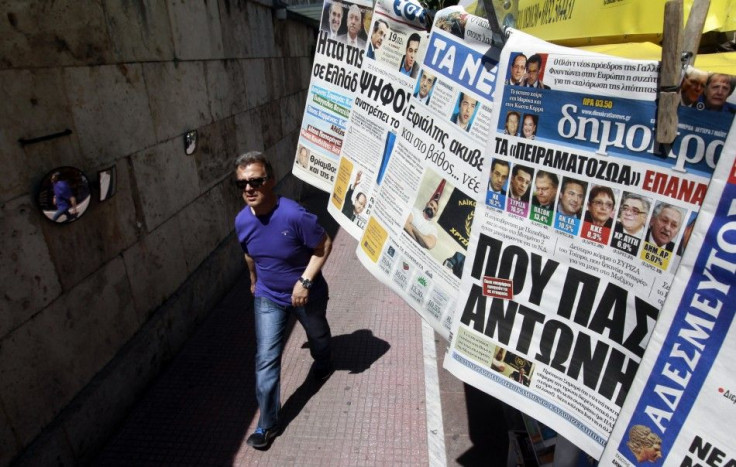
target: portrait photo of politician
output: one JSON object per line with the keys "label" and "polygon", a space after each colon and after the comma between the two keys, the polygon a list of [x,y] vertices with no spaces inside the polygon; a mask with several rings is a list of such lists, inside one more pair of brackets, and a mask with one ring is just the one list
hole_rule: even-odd
{"label": "portrait photo of politician", "polygon": [[296,159],[296,164],[304,169],[308,169],[309,155],[309,150],[305,147],[299,144]]}
{"label": "portrait photo of politician", "polygon": [[613,224],[613,215],[615,204],[615,195],[612,189],[609,187],[598,185],[594,185],[590,191],[589,199],[586,212],[583,220],[599,227],[611,228]]}
{"label": "portrait photo of politician", "polygon": [[530,192],[529,188],[534,175],[534,171],[531,167],[515,164],[512,169],[508,194],[509,198],[525,202],[528,202],[530,197]]}
{"label": "portrait photo of politician", "polygon": [[523,118],[522,125],[522,137],[526,139],[535,139],[537,131],[538,115],[532,114],[525,114]]}
{"label": "portrait photo of politician", "polygon": [[511,63],[509,67],[509,74],[505,84],[508,85],[523,86],[525,85],[527,57],[522,52],[517,54],[512,54]]}
{"label": "portrait photo of politician", "polygon": [[338,36],[344,33],[343,21],[344,9],[343,3],[338,1],[334,1],[325,4],[322,19],[322,30],[327,32],[330,39],[338,40]]}
{"label": "portrait photo of politician", "polygon": [[681,84],[681,105],[687,107],[695,107],[703,93],[708,76],[706,72],[696,69],[692,67],[688,67]]}
{"label": "portrait photo of politician", "polygon": [[513,111],[509,111],[506,115],[505,123],[504,128],[504,134],[509,135],[518,136],[519,124],[521,118],[519,112]]}
{"label": "portrait photo of politician", "polygon": [[544,208],[549,210],[553,209],[558,190],[559,180],[557,175],[547,171],[539,170],[535,182],[535,191],[532,197],[532,205]]}
{"label": "portrait photo of politician", "polygon": [[367,200],[366,194],[360,191],[356,191],[361,182],[362,175],[362,171],[359,170],[356,175],[355,179],[348,189],[345,195],[345,198],[341,212],[352,221],[355,221],[358,216],[363,212],[366,206]]}
{"label": "portrait photo of politician", "polygon": [[735,84],[732,76],[726,74],[712,73],[707,78],[703,92],[695,106],[699,109],[704,109],[709,111],[734,113],[736,109],[733,105],[727,102],[728,97],[733,93]]}
{"label": "portrait photo of politician", "polygon": [[674,251],[674,240],[677,236],[682,225],[684,217],[683,210],[671,204],[664,202],[660,202],[655,207],[649,224],[649,228],[646,235],[645,241],[652,243],[670,252]]}
{"label": "portrait photo of politician", "polygon": [[405,53],[400,62],[399,71],[403,74],[414,78],[418,75],[419,65],[417,58],[421,38],[418,33],[412,33],[407,40],[407,44],[405,49]]}
{"label": "portrait photo of politician", "polygon": [[587,183],[575,179],[564,177],[562,183],[557,206],[557,212],[563,215],[580,219],[582,206],[584,201],[587,188]]}
{"label": "portrait photo of politician", "polygon": [[616,226],[613,231],[627,234],[637,238],[641,238],[645,230],[646,220],[651,204],[650,199],[634,193],[624,192],[618,213]]}
{"label": "portrait photo of politician", "polygon": [[384,39],[388,34],[390,30],[388,23],[382,19],[376,19],[371,30],[370,39],[366,52],[366,57],[368,58],[375,59],[375,54],[381,47]]}
{"label": "portrait photo of politician", "polygon": [[495,158],[492,162],[489,180],[488,191],[500,194],[505,195],[506,191],[504,187],[508,179],[510,170],[509,163],[506,161]]}
{"label": "portrait photo of politician", "polygon": [[414,94],[415,99],[425,104],[429,104],[431,96],[436,80],[436,76],[430,73],[423,69],[417,82]]}
{"label": "portrait photo of politician", "polygon": [[456,110],[451,117],[451,121],[466,131],[470,130],[477,108],[477,100],[464,92],[460,92],[456,106]]}
{"label": "portrait photo of politician", "polygon": [[338,36],[338,39],[349,45],[362,49],[365,47],[367,36],[363,26],[363,12],[358,5],[351,5],[347,11],[347,32]]}
{"label": "portrait photo of politician", "polygon": [[526,60],[526,75],[524,81],[524,86],[540,89],[550,89],[550,87],[543,83],[540,77],[543,72],[543,56],[539,54],[533,54]]}

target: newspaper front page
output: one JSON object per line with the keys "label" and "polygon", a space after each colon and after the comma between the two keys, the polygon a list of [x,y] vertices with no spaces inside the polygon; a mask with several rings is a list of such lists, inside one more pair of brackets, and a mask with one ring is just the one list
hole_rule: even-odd
{"label": "newspaper front page", "polygon": [[491,31],[486,19],[467,14],[461,7],[451,7],[437,13],[412,98],[404,110],[392,150],[384,155],[383,168],[379,171],[380,187],[357,250],[358,257],[365,267],[399,294],[445,338],[449,337],[450,321],[465,260],[475,208],[476,198],[486,188],[482,172],[485,142],[490,130],[493,94],[496,84],[496,67],[499,50],[491,47]]}
{"label": "newspaper front page", "polygon": [[736,326],[734,319],[736,307],[736,133],[731,131],[691,236],[689,244],[639,369],[639,375],[633,384],[602,457],[600,465],[632,466],[644,462],[654,465],[736,465],[736,446],[734,439],[736,408]]}
{"label": "newspaper front page", "polygon": [[360,238],[367,221],[373,210],[378,189],[382,181],[389,155],[394,145],[402,116],[407,110],[427,47],[428,37],[425,11],[415,3],[403,1],[379,0],[376,4],[356,95],[343,144],[336,177],[328,205],[328,211],[346,231],[356,238]]}
{"label": "newspaper front page", "polygon": [[662,150],[654,141],[658,62],[628,60],[590,54],[553,45],[513,30],[500,58],[492,131],[482,171],[487,192],[478,199],[458,302],[454,313],[450,348],[443,365],[457,377],[509,403],[547,425],[598,459],[630,388],[680,259],[689,228],[703,202],[710,176],[721,151],[734,114],[695,106],[679,108],[679,135],[669,150]]}
{"label": "newspaper front page", "polygon": [[311,80],[300,131],[292,172],[298,178],[324,191],[330,191],[335,180],[340,152],[342,147],[348,120],[359,84],[360,70],[364,57],[367,40],[367,26],[371,21],[373,8],[370,0],[345,2],[325,0],[321,24],[318,33]]}

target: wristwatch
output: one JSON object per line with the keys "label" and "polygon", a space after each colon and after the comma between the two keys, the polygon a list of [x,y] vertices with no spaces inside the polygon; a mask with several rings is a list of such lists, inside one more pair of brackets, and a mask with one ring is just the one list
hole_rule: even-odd
{"label": "wristwatch", "polygon": [[304,288],[308,290],[310,289],[313,284],[314,283],[310,280],[306,278],[302,277],[300,277],[299,280]]}

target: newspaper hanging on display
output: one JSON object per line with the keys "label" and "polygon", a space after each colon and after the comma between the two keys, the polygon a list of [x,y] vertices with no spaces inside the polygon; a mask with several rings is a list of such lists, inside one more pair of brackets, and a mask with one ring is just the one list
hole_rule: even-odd
{"label": "newspaper hanging on display", "polygon": [[668,152],[662,153],[654,140],[658,62],[628,60],[586,53],[553,45],[514,30],[501,54],[492,131],[483,168],[486,193],[479,197],[458,300],[452,320],[451,344],[443,365],[457,377],[497,397],[547,425],[598,459],[628,392],[679,263],[687,233],[703,201],[709,180],[734,116],[725,104],[700,100],[679,109],[679,135]]}
{"label": "newspaper hanging on display", "polygon": [[736,408],[736,326],[734,320],[736,305],[736,135],[732,130],[724,148],[706,198],[691,235],[689,244],[639,369],[639,376],[633,384],[599,465],[633,466],[645,461],[654,465],[736,465],[736,445],[734,439]]}
{"label": "newspaper hanging on display", "polygon": [[327,210],[354,238],[360,238],[368,218],[372,213],[378,189],[382,181],[389,155],[395,142],[402,115],[406,112],[426,49],[428,36],[425,11],[417,4],[405,1],[379,0],[376,4],[354,102],[343,143],[336,176]]}
{"label": "newspaper hanging on display", "polygon": [[371,0],[344,2],[326,0],[324,4],[321,25],[318,33],[309,89],[292,171],[296,177],[324,191],[330,191],[334,182],[349,116],[359,83],[360,68],[364,58],[364,50],[367,40],[366,26],[370,23],[373,9]]}
{"label": "newspaper hanging on display", "polygon": [[358,258],[367,269],[401,296],[445,338],[449,336],[450,324],[470,237],[476,197],[486,188],[481,171],[486,137],[489,133],[492,109],[492,97],[496,84],[496,68],[499,50],[491,47],[491,31],[487,19],[467,14],[461,7],[450,7],[437,13],[412,98],[406,105],[393,147],[385,152],[378,175],[380,187],[357,250]]}

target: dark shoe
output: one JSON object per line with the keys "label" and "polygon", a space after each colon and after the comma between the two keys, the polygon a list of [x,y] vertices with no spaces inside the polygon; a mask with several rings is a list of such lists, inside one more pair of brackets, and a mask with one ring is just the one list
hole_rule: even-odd
{"label": "dark shoe", "polygon": [[249,436],[246,442],[249,446],[259,449],[263,449],[268,447],[273,439],[280,434],[280,429],[278,426],[265,430],[259,426],[254,433]]}
{"label": "dark shoe", "polygon": [[319,382],[323,382],[327,380],[333,374],[335,370],[334,366],[331,362],[327,367],[321,369],[315,368],[313,370],[313,376],[315,380]]}

